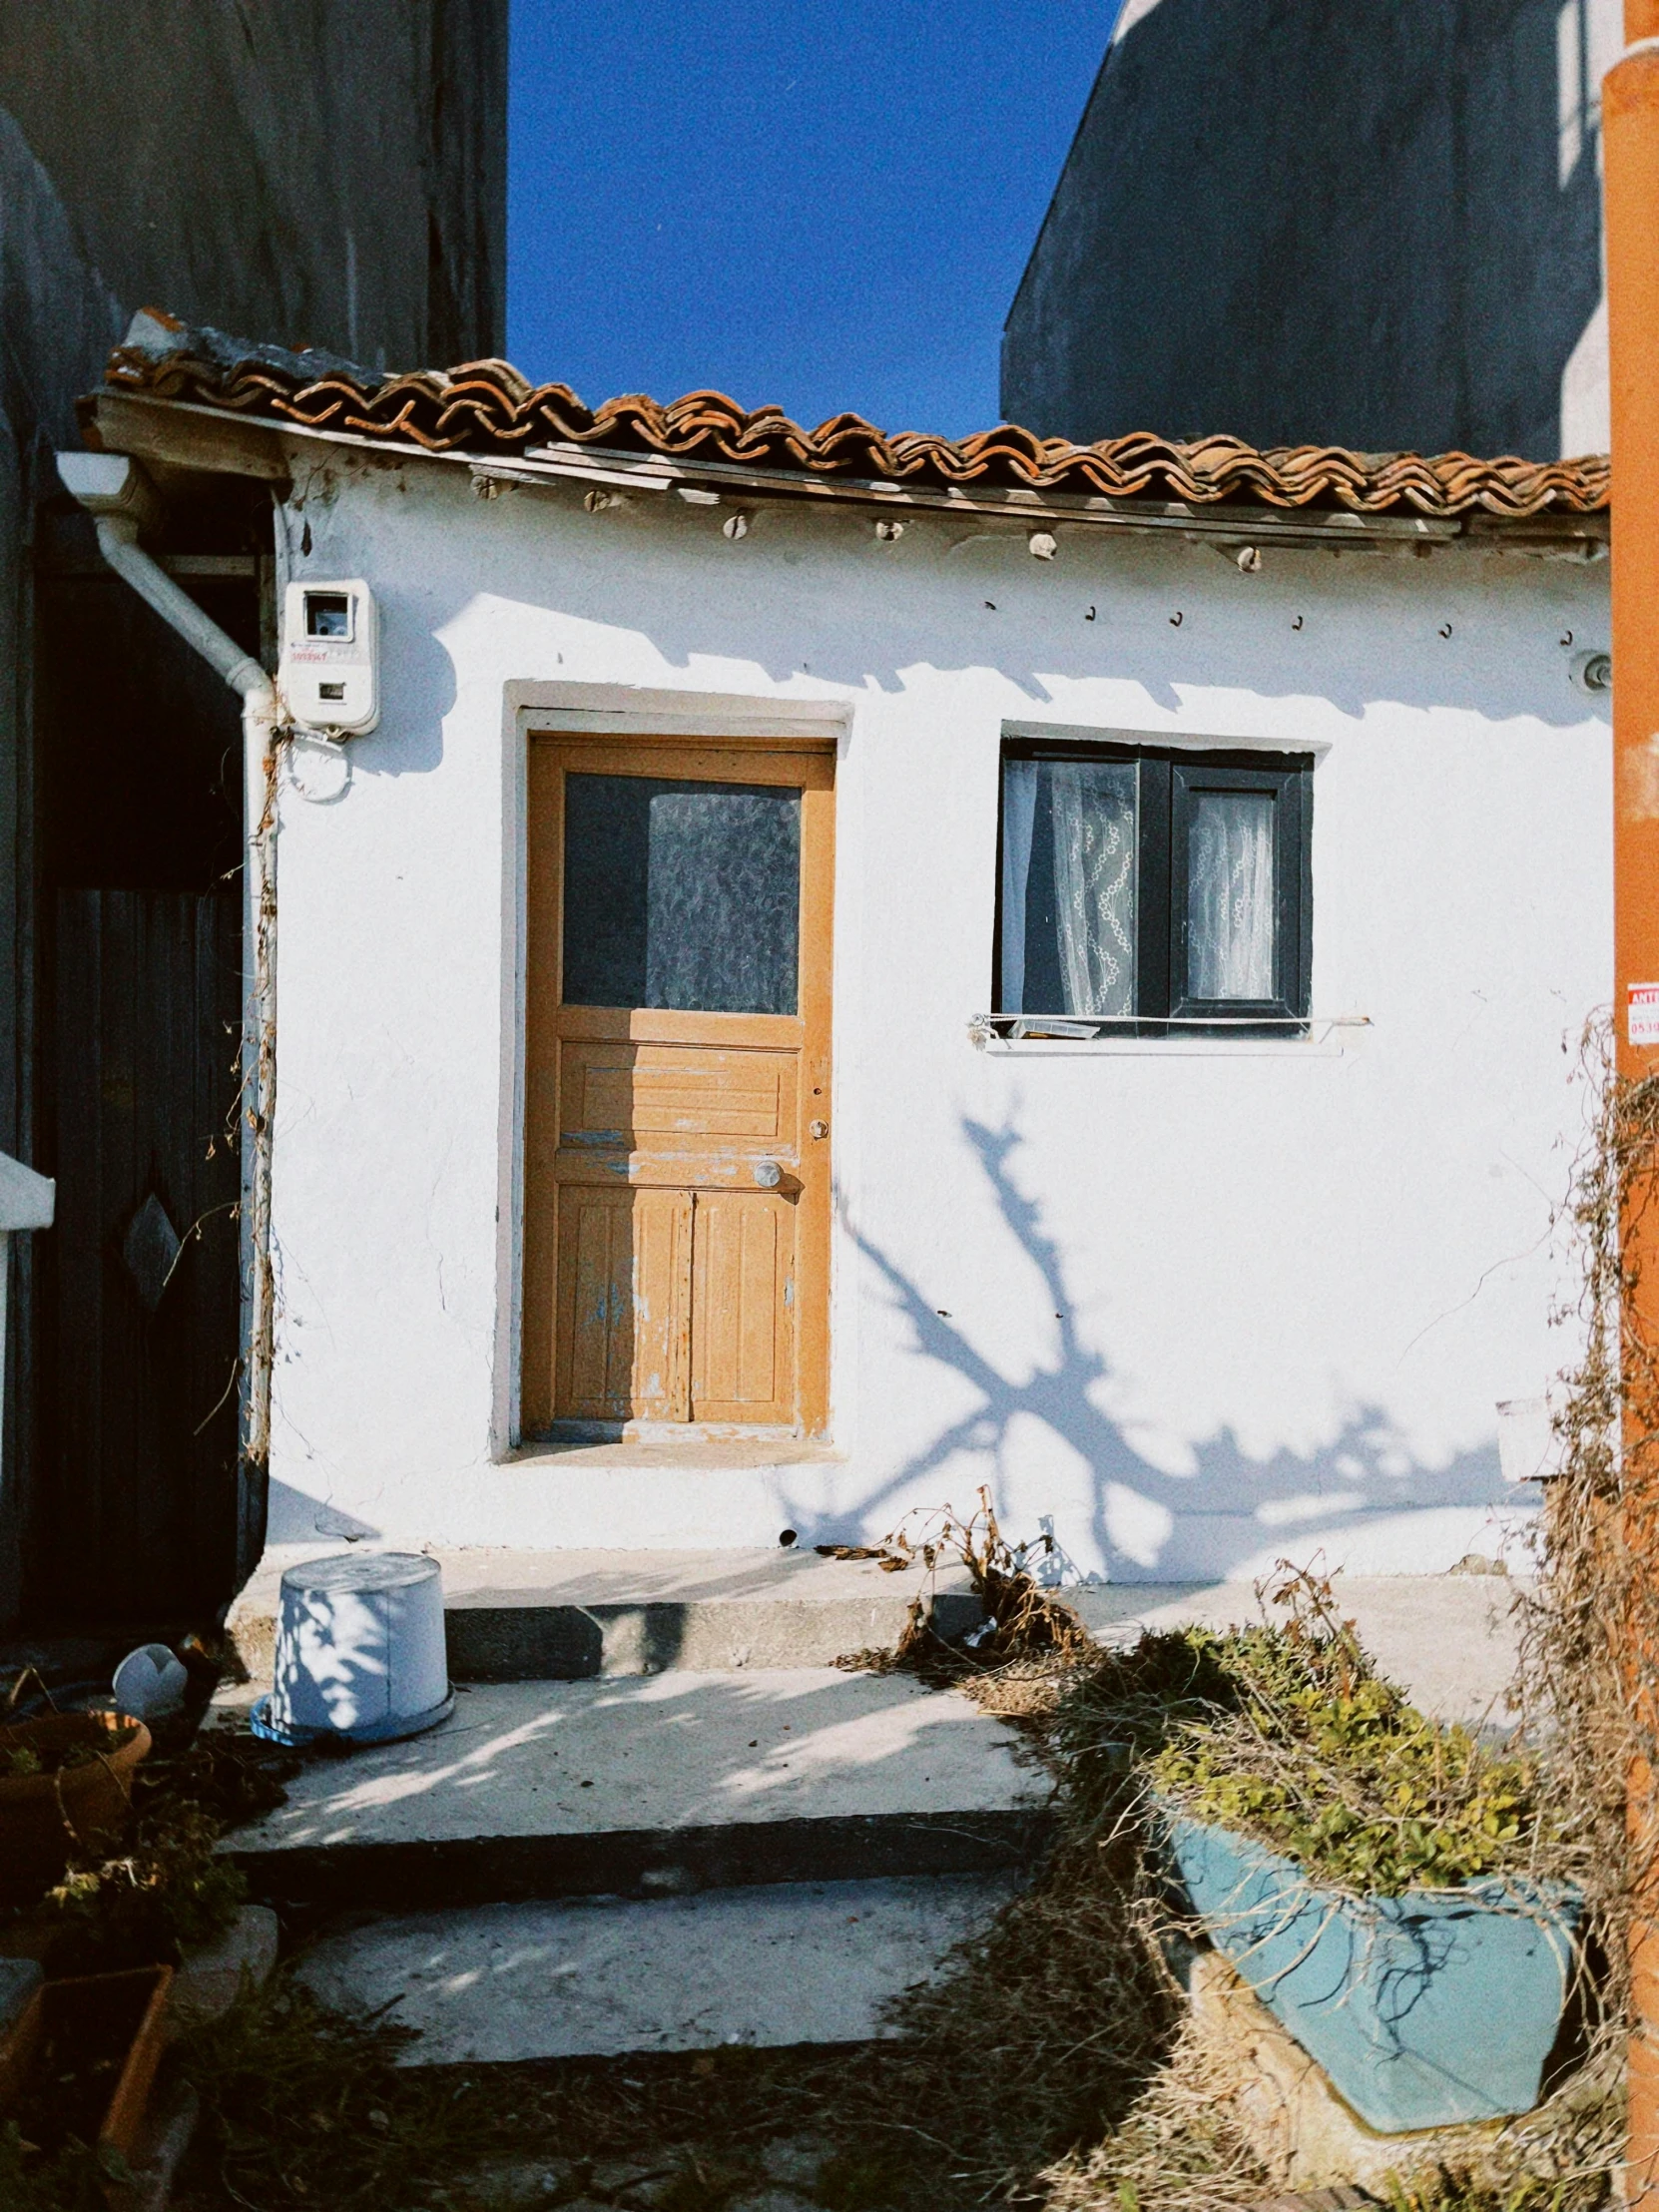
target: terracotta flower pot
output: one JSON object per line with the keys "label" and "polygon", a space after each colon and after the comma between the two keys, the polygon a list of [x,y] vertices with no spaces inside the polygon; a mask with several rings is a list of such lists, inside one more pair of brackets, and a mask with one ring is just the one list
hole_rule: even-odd
{"label": "terracotta flower pot", "polygon": [[27,2011],[0,2048],[0,2117],[21,2117],[27,2134],[50,2150],[68,2135],[114,2149],[130,2160],[138,2146],[157,2068],[167,2044],[167,2003],[174,1976],[172,1967],[150,1966],[120,1972],[46,1982],[36,1991]]}
{"label": "terracotta flower pot", "polygon": [[[134,1771],[151,1747],[151,1734],[142,1724],[114,1712],[51,1714],[0,1728],[0,1899],[11,1903],[30,1902],[61,1877],[72,1854],[94,1850],[118,1835],[129,1808]],[[44,1772],[14,1773],[8,1753],[33,1752]],[[95,1754],[79,1764],[61,1768],[56,1762],[77,1746]]]}

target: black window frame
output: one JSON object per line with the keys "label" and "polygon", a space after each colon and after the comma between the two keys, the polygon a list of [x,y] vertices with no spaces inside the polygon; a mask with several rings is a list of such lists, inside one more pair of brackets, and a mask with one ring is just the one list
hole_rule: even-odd
{"label": "black window frame", "polygon": [[[1063,1018],[1067,1032],[1086,1022],[1101,1036],[1177,1037],[1195,1035],[1301,1037],[1309,1032],[1312,967],[1312,819],[1315,758],[1312,754],[1166,747],[1119,741],[1058,741],[1011,738],[1003,740],[998,761],[996,886],[992,980],[998,1018]],[[1134,1016],[1061,1015],[1059,1008],[1006,1008],[1002,974],[1003,900],[1004,765],[1013,760],[1060,762],[1102,760],[1133,764],[1137,770],[1136,1010]],[[1198,999],[1189,992],[1189,848],[1195,798],[1215,791],[1264,791],[1275,796],[1275,989],[1264,999]]]}

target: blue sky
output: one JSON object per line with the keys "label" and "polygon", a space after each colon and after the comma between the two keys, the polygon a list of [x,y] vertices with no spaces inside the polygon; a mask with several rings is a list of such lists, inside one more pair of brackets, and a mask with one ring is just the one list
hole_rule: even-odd
{"label": "blue sky", "polygon": [[664,399],[712,385],[751,407],[772,400],[811,424],[844,408],[885,426],[963,434],[996,421],[1000,329],[1104,51],[1118,0],[784,0],[667,5],[664,0],[512,0],[508,336],[510,357],[533,379],[563,378],[588,400],[639,389]]}

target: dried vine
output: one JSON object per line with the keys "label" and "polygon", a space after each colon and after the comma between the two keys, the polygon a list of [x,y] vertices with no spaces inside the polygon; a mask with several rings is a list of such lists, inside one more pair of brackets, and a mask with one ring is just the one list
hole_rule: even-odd
{"label": "dried vine", "polygon": [[1659,1857],[1651,1843],[1659,1812],[1659,1581],[1652,1569],[1659,1536],[1659,1283],[1643,1284],[1641,1252],[1659,1194],[1659,1075],[1634,1080],[1617,1073],[1605,1024],[1586,1030],[1581,1064],[1593,1109],[1566,1212],[1578,1258],[1579,1294],[1556,1318],[1578,1326],[1583,1340],[1577,1364],[1564,1375],[1552,1420],[1559,1469],[1545,1481],[1537,1581],[1522,1597],[1522,1655],[1515,1695],[1525,1729],[1541,1743],[1569,1834],[1593,1935],[1605,1960],[1601,2005],[1610,2024],[1625,2025],[1629,2008],[1628,1938],[1632,1912],[1652,1912],[1659,1893]]}

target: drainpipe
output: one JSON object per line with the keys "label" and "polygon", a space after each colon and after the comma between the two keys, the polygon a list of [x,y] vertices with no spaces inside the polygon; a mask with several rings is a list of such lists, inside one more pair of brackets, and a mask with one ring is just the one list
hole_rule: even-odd
{"label": "drainpipe", "polygon": [[[1626,51],[1604,81],[1602,101],[1612,453],[1612,607],[1614,795],[1615,1016],[1619,1073],[1637,1079],[1659,1073],[1659,1040],[1638,1013],[1637,989],[1659,982],[1659,0],[1625,0]],[[1628,2050],[1629,2109],[1625,2201],[1633,2212],[1659,2212],[1659,1832],[1653,1776],[1639,1760],[1629,1778],[1631,2029]],[[1622,1224],[1625,1254],[1638,1268],[1637,1312],[1626,1323],[1659,1344],[1659,1224],[1637,1211]],[[1624,1657],[1639,1733],[1652,1737],[1655,1655],[1634,1635]],[[1650,1577],[1659,1575],[1659,1535],[1649,1507],[1626,1505],[1623,1537]],[[1627,1409],[1625,1440],[1628,1464],[1631,1416]]]}
{"label": "drainpipe", "polygon": [[243,1120],[252,1142],[245,1148],[250,1290],[244,1458],[262,1470],[268,1465],[274,1331],[274,1293],[270,1235],[272,1140],[276,1087],[276,802],[277,745],[282,735],[276,691],[265,669],[213,621],[139,544],[141,528],[161,514],[156,492],[135,461],[120,455],[67,452],[58,455],[59,473],[68,489],[92,515],[101,552],[111,568],[240,695],[243,704],[246,828],[244,996],[246,1009]]}

